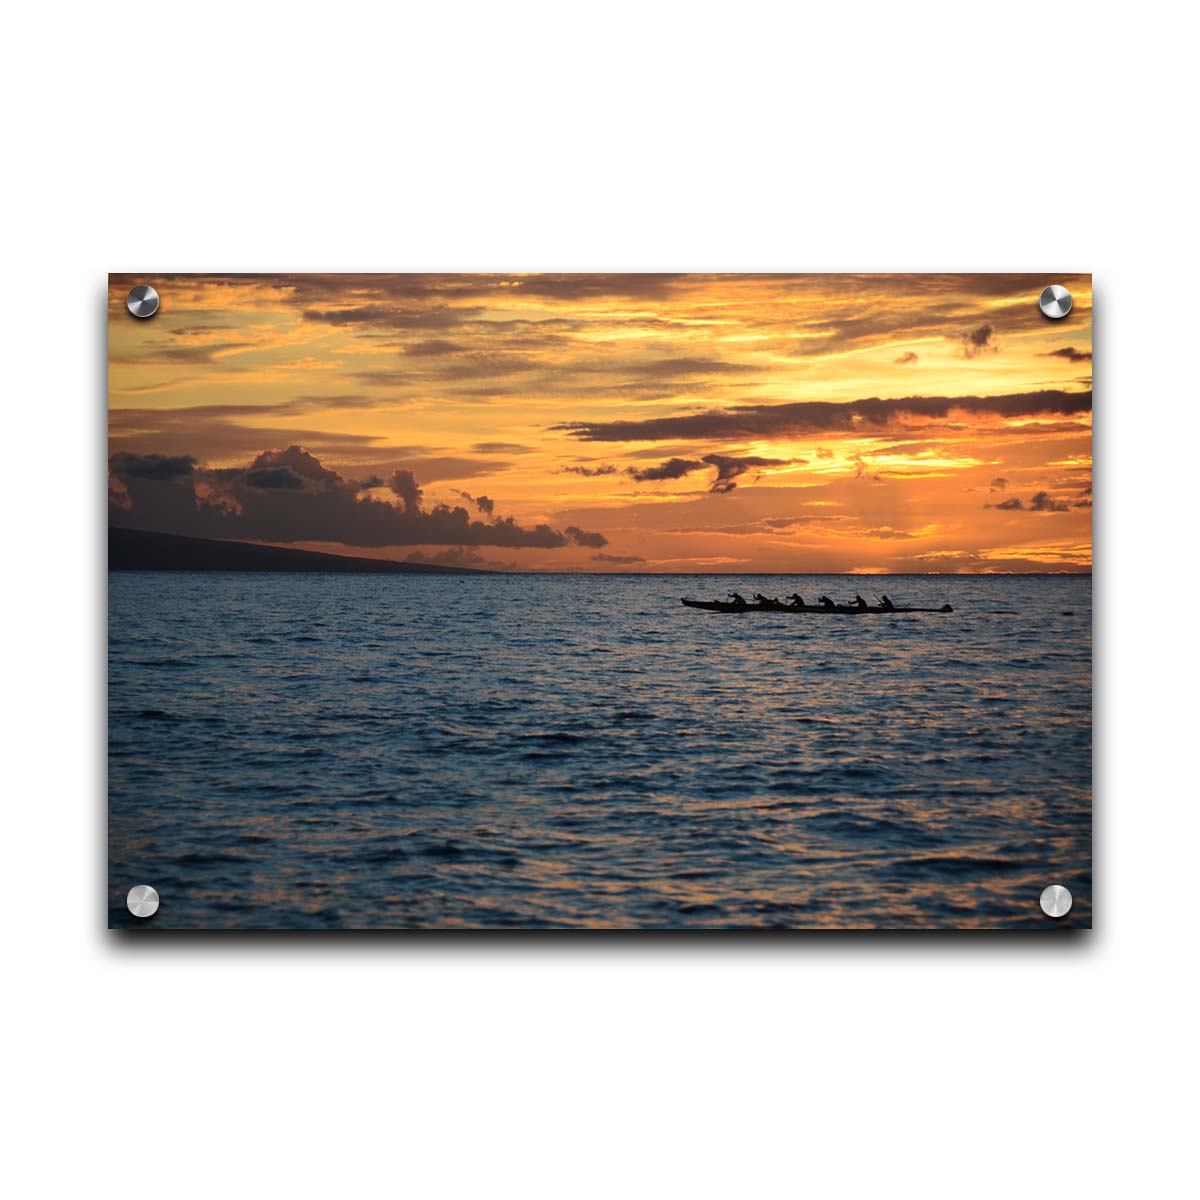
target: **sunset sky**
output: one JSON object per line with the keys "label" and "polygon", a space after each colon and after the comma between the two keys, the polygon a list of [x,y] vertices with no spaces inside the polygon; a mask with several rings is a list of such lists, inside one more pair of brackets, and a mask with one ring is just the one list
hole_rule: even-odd
{"label": "sunset sky", "polygon": [[[380,557],[502,569],[735,573],[1085,571],[1091,570],[1091,276],[1053,275],[148,275],[109,278],[110,522],[130,527]],[[1060,322],[1042,317],[1036,299],[1047,282],[1062,282],[1073,294],[1074,310]],[[149,321],[130,317],[124,299],[134,283],[154,284],[162,307]]]}

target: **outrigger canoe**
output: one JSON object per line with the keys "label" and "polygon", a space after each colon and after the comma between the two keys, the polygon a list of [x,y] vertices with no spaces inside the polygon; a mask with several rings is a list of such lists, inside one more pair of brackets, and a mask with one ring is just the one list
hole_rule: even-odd
{"label": "outrigger canoe", "polygon": [[797,606],[774,601],[740,604],[733,602],[695,600],[681,597],[682,604],[688,607],[723,613],[779,612],[811,614],[833,614],[852,615],[865,614],[947,613],[954,612],[949,603],[939,608],[863,606],[838,605],[831,608],[815,605]]}

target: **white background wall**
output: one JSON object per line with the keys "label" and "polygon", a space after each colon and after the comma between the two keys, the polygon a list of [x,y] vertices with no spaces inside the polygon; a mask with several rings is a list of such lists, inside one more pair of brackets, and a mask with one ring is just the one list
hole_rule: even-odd
{"label": "white background wall", "polygon": [[[665,4],[230,4],[22,5],[7,13],[3,72],[6,269],[3,293],[4,682],[5,1156],[12,1196],[764,1196],[1180,1195],[1196,1177],[1184,1140],[1195,1136],[1195,618],[1179,608],[1146,609],[1169,595],[1196,602],[1195,10],[1173,5]],[[122,938],[104,932],[104,273],[140,269],[1092,269],[1097,291],[1097,765],[1095,933],[1071,938],[932,937],[675,940]]]}

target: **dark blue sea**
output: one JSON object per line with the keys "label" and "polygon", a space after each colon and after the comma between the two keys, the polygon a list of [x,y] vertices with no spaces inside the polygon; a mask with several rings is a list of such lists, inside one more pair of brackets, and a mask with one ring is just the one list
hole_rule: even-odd
{"label": "dark blue sea", "polygon": [[[136,924],[123,905],[131,884],[152,883],[163,902],[149,924],[169,928],[954,928],[1047,926],[1037,898],[1049,882],[1068,886],[1075,906],[1061,924],[1091,924],[1091,578],[1078,576],[802,577],[525,575],[360,575],[116,572],[110,574],[109,767],[111,925]],[[899,616],[722,615],[683,608],[680,596],[718,598],[735,587],[745,595],[888,593],[897,604],[955,607],[954,613]]]}

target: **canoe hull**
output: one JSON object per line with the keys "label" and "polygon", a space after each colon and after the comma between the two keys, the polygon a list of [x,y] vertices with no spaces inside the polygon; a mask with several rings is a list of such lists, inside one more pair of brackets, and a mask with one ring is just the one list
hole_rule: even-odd
{"label": "canoe hull", "polygon": [[685,606],[719,613],[776,613],[830,615],[897,614],[916,613],[950,613],[954,610],[948,604],[938,608],[923,608],[903,607],[885,608],[880,606],[863,608],[839,605],[832,608],[811,605],[799,606],[776,603],[739,605],[731,602],[696,600],[681,597],[681,603]]}

